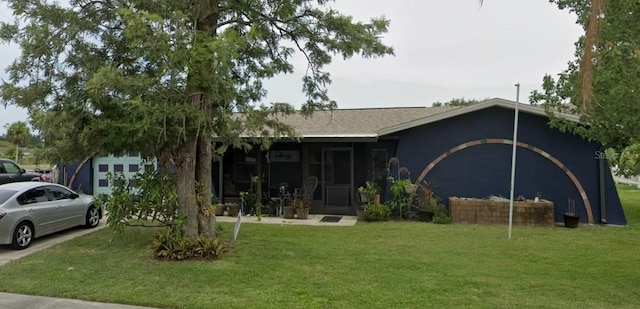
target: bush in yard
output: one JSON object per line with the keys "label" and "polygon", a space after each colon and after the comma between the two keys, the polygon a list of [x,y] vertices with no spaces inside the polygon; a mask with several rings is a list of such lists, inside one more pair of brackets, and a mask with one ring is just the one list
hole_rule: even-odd
{"label": "bush in yard", "polygon": [[163,260],[183,260],[195,258],[202,259],[220,259],[225,250],[224,245],[220,238],[213,239],[207,237],[191,238],[184,235],[181,231],[168,228],[155,235],[151,248],[154,257]]}
{"label": "bush in yard", "polygon": [[111,195],[95,199],[97,204],[108,212],[108,225],[116,231],[122,232],[125,226],[140,225],[146,225],[150,220],[153,226],[158,225],[173,228],[180,226],[184,223],[178,215],[177,192],[173,174],[165,173],[158,169],[145,169],[129,180],[121,173],[107,173],[107,179],[112,190]]}
{"label": "bush in yard", "polygon": [[432,222],[436,224],[449,224],[453,221],[449,214],[446,208],[443,204],[440,203],[434,207],[434,213],[433,217]]}
{"label": "bush in yard", "polygon": [[375,203],[371,205],[370,205],[365,212],[365,219],[368,221],[385,221],[390,219],[391,214],[391,210],[387,206],[380,203]]}

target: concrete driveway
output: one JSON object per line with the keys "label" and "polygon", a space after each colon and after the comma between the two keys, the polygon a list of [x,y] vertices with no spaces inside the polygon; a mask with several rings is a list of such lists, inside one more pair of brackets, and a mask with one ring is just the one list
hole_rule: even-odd
{"label": "concrete driveway", "polygon": [[86,229],[82,227],[78,227],[52,234],[39,238],[34,239],[29,248],[22,250],[14,250],[7,246],[0,246],[0,267],[6,264],[10,261],[21,258],[38,251],[45,249],[62,242],[87,234],[106,227],[106,218],[103,218],[97,227],[92,229]]}

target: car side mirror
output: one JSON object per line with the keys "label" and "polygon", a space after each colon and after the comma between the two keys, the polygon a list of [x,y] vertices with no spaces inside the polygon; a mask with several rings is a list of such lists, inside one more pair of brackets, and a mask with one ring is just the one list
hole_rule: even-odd
{"label": "car side mirror", "polygon": [[71,196],[72,199],[76,199],[80,197],[79,196],[77,193],[73,193]]}
{"label": "car side mirror", "polygon": [[26,170],[23,168],[20,169],[20,174],[22,174],[26,173]]}

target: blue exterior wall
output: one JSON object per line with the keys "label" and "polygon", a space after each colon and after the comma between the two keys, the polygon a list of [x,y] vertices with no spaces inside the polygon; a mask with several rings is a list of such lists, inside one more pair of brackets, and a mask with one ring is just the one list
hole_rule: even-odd
{"label": "blue exterior wall", "polygon": [[[92,176],[92,160],[88,160],[81,168],[76,177],[73,184],[72,183],[69,187],[75,191],[77,191],[81,189],[83,193],[91,195],[93,194]],[[68,185],[71,178],[76,169],[81,162],[75,162],[71,163],[58,163],[59,173],[57,183],[62,184],[66,184]]]}
{"label": "blue exterior wall", "polygon": [[[486,109],[454,117],[401,132],[397,153],[401,166],[407,167],[411,172],[412,182],[416,180],[429,163],[452,148],[474,140],[493,138],[512,140],[514,110],[498,107],[492,107]],[[433,184],[435,193],[446,203],[450,196],[483,198],[492,195],[499,195],[508,198],[510,191],[511,161],[512,145],[502,144],[484,144],[467,148],[451,154],[433,168],[426,176],[424,180]],[[600,217],[599,170],[596,155],[601,146],[570,134],[560,132],[548,126],[546,117],[520,112],[519,119],[518,141],[526,143],[541,149],[560,161],[573,173],[583,186],[591,206],[594,223],[601,224]],[[587,223],[586,209],[578,191],[566,173],[549,160],[531,150],[517,147],[515,197],[521,195],[531,200],[539,193],[542,197],[555,203],[555,222],[561,222],[563,213],[567,211],[568,198],[575,200],[576,212],[580,214],[582,223]],[[606,195],[606,211],[607,223],[625,225],[626,219],[607,163],[605,169]]]}

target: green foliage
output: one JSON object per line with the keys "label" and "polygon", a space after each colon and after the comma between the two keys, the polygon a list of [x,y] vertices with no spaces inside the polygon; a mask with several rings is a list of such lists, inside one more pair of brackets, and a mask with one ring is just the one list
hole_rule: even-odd
{"label": "green foliage", "polygon": [[439,107],[443,106],[448,107],[455,107],[466,106],[478,103],[484,101],[488,100],[491,98],[486,98],[481,100],[475,99],[467,99],[463,98],[455,98],[449,101],[442,103],[444,102],[436,102],[432,103],[433,108],[434,107]]}
{"label": "green foliage", "polygon": [[401,179],[395,181],[392,185],[390,190],[393,193],[394,199],[390,204],[391,208],[393,209],[397,208],[399,213],[400,217],[404,217],[408,215],[413,203],[413,194],[407,192],[407,186],[415,185],[408,179]]}
{"label": "green foliage", "polygon": [[[592,87],[593,91],[593,103],[583,111],[578,86],[579,58],[582,54],[583,46],[583,38],[576,42],[576,59],[568,64],[568,68],[559,74],[556,80],[550,74],[543,78],[542,91],[533,91],[529,100],[533,104],[543,104],[551,118],[551,126],[565,132],[572,132],[592,141],[598,142],[619,152],[625,147],[638,142],[640,134],[640,124],[637,120],[640,116],[640,93],[637,86],[640,82],[640,25],[637,21],[637,13],[640,9],[640,2],[631,0],[622,0],[618,1],[608,1],[601,27],[599,43],[595,51],[594,68]],[[578,23],[585,27],[586,17],[589,13],[590,1],[574,0],[551,0],[562,9],[568,9],[578,14]],[[580,124],[557,117],[556,113],[580,115]]]}
{"label": "green foliage", "polygon": [[[16,151],[17,147],[14,145],[9,145],[11,146],[7,147],[2,155],[2,157],[7,158],[14,160],[16,156]],[[24,154],[23,150],[20,149],[18,153],[18,159],[20,162],[24,158]]]}
{"label": "green foliage", "polygon": [[[186,140],[215,135],[222,144],[218,152],[229,146],[248,148],[253,141],[266,147],[277,137],[297,137],[292,128],[272,117],[296,112],[291,104],[279,102],[262,105],[266,93],[261,80],[293,71],[292,55],[298,51],[305,56],[308,73],[302,80],[302,90],[307,98],[300,110],[307,115],[314,111],[334,108],[336,104],[326,94],[331,77],[324,69],[336,55],[346,59],[358,54],[367,58],[392,54],[394,50],[381,42],[382,34],[387,31],[389,20],[375,17],[368,22],[359,22],[332,9],[326,1],[215,1],[182,2],[173,0],[118,2],[94,2],[61,4],[43,0],[30,1],[28,6],[21,0],[5,0],[17,21],[0,23],[0,41],[20,45],[23,53],[8,68],[9,78],[0,88],[2,102],[28,108],[33,123],[47,143],[48,156],[57,160],[82,159],[95,153],[118,153],[134,150],[150,156],[162,151],[176,150]],[[244,117],[233,117],[234,112],[244,112]],[[254,138],[240,139],[240,134]]]}
{"label": "green foliage", "polygon": [[623,175],[629,177],[640,175],[640,143],[636,143],[625,148],[622,152],[618,161],[618,174]]}
{"label": "green foliage", "polygon": [[202,259],[220,259],[224,252],[224,244],[220,238],[213,239],[205,237],[193,238],[187,237],[178,230],[168,228],[159,232],[154,238],[151,248],[154,257],[163,260],[183,260],[195,258]]}
{"label": "green foliage", "polygon": [[[12,158],[16,161],[20,160],[21,151],[18,151],[20,146],[25,146],[31,139],[31,135],[28,127],[26,123],[21,121],[13,123],[4,125],[7,132],[5,136],[6,139],[14,145],[12,154],[6,157]],[[9,155],[9,152],[5,153]]]}
{"label": "green foliage", "polygon": [[[87,1],[60,3],[44,0],[4,0],[15,16],[13,23],[0,23],[0,41],[21,46],[22,54],[8,68],[9,79],[0,85],[0,101],[28,109],[34,126],[46,142],[46,157],[53,161],[72,161],[100,154],[119,154],[129,151],[139,152],[144,157],[156,157],[163,166],[171,163],[176,167],[180,193],[179,211],[185,218],[187,233],[192,236],[208,229],[201,227],[197,216],[203,208],[201,204],[211,191],[209,176],[196,172],[196,165],[207,165],[231,146],[247,150],[256,145],[267,149],[275,139],[286,137],[298,139],[293,127],[279,120],[283,116],[297,112],[291,104],[279,102],[264,102],[267,92],[261,81],[279,75],[293,72],[292,55],[297,51],[305,56],[307,72],[301,82],[305,99],[300,112],[309,116],[313,111],[336,108],[337,103],[329,98],[327,88],[332,79],[325,69],[336,55],[346,59],[353,56],[376,57],[392,54],[394,50],[380,42],[390,23],[384,18],[374,18],[367,22],[357,22],[333,9],[326,1],[271,0],[209,1],[143,0],[121,1]],[[216,148],[211,152],[211,136],[217,137]]]}
{"label": "green foliage", "polygon": [[369,205],[369,207],[364,211],[365,219],[368,221],[385,221],[389,220],[391,215],[391,211],[389,207],[383,204],[379,203],[374,203]]}
{"label": "green foliage", "polygon": [[391,187],[391,191],[396,199],[407,195],[405,186],[414,184],[408,179],[395,180]]}
{"label": "green foliage", "polygon": [[435,213],[437,208],[441,205],[442,205],[440,198],[434,194],[422,196],[419,202],[419,205],[421,210]]}
{"label": "green foliage", "polygon": [[358,192],[366,197],[367,201],[367,203],[371,203],[375,200],[375,196],[381,193],[382,191],[378,185],[375,182],[371,181],[366,181],[365,186],[361,186],[358,188]]}
{"label": "green foliage", "polygon": [[177,194],[173,174],[164,173],[160,170],[144,168],[143,172],[137,174],[130,180],[126,179],[122,173],[107,173],[107,179],[112,190],[111,195],[98,197],[95,202],[105,209],[108,214],[108,225],[116,231],[122,232],[125,226],[132,225],[143,225],[149,220],[153,223],[168,227],[177,228],[182,226],[183,220],[178,218],[177,209]]}
{"label": "green foliage", "polygon": [[28,142],[30,142],[31,138],[31,134],[26,122],[20,121],[5,125],[6,133],[5,138],[14,145],[21,146],[26,146]]}
{"label": "green foliage", "polygon": [[445,205],[441,203],[437,203],[434,208],[433,223],[438,224],[448,224],[452,223],[452,218],[451,218]]}

